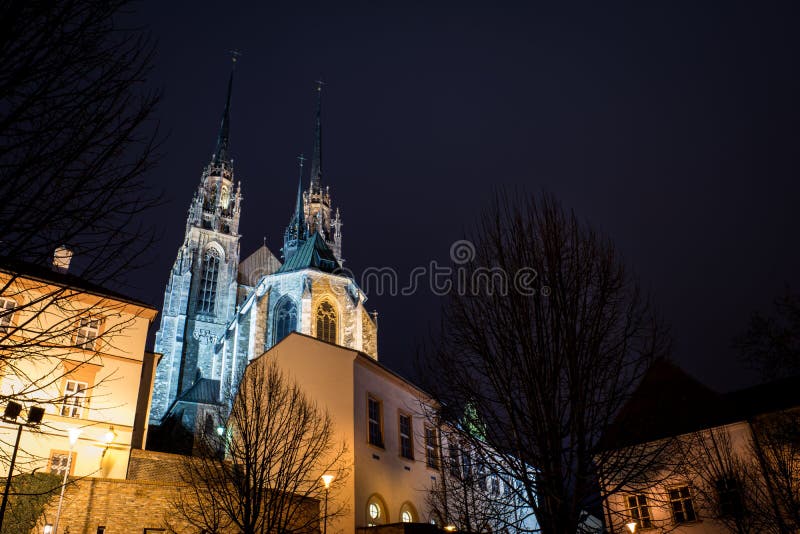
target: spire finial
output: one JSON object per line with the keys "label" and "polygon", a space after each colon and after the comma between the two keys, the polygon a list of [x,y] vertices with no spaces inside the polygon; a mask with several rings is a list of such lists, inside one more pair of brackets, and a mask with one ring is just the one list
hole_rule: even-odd
{"label": "spire finial", "polygon": [[321,98],[322,86],[327,84],[321,80],[317,80],[317,106],[314,137],[314,144],[312,156],[311,171],[311,186],[309,192],[311,194],[317,192],[321,194],[321,189],[320,187],[322,174],[321,153]]}
{"label": "spire finial", "polygon": [[233,77],[237,61],[241,54],[238,50],[230,50],[232,63],[228,84],[226,102],[221,123],[215,152],[211,161],[216,164],[223,164],[231,165],[231,160],[229,154],[230,122],[230,111]]}

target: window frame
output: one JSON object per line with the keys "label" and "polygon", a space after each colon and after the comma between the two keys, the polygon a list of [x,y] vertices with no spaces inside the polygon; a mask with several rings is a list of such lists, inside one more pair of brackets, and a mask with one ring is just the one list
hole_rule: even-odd
{"label": "window frame", "polygon": [[103,323],[103,319],[99,317],[93,317],[82,317],[78,319],[78,326],[75,331],[74,340],[74,345],[79,348],[85,350],[93,351],[97,349],[97,343],[101,335],[101,330]]}
{"label": "window frame", "polygon": [[[86,393],[89,388],[89,384],[83,381],[67,378],[65,380],[61,404],[59,410],[59,415],[63,417],[78,419],[82,419],[84,409],[88,407],[88,397]],[[76,384],[75,391],[70,392],[70,384]],[[81,402],[69,402],[68,399],[79,400]]]}
{"label": "window frame", "polygon": [[[694,506],[693,497],[690,485],[686,484],[684,485],[671,487],[667,489],[667,495],[670,506],[670,510],[672,514],[673,522],[677,525],[692,523],[698,520],[697,512]],[[692,517],[687,519],[687,510],[686,503],[689,503]],[[678,492],[678,497],[673,498],[672,492]],[[680,504],[681,508],[680,511],[676,510],[676,504]],[[684,518],[679,521],[678,514],[683,514]],[[684,489],[687,495],[682,495]]]}
{"label": "window frame", "polygon": [[198,295],[198,312],[204,314],[211,315],[215,314],[219,282],[220,267],[222,259],[220,253],[215,247],[208,247],[204,254],[203,259],[202,270],[199,282]]}
{"label": "window frame", "polygon": [[[367,443],[373,447],[377,447],[381,449],[385,449],[385,445],[383,419],[383,401],[375,395],[371,393],[367,393]],[[373,402],[377,405],[378,415],[377,420],[373,420],[371,412],[371,406]],[[378,433],[379,443],[373,442],[373,436],[372,432],[373,424],[376,424]]]}
{"label": "window frame", "polygon": [[[415,457],[414,450],[413,417],[410,413],[398,410],[398,434],[399,456],[404,459],[413,461]],[[408,433],[403,433],[403,426],[402,422],[403,418],[407,418],[408,422]],[[407,445],[408,453],[406,455],[404,444]]]}
{"label": "window frame", "polygon": [[[277,344],[291,333],[297,331],[298,317],[298,307],[295,301],[288,295],[283,295],[276,303],[274,308],[273,331],[273,345]],[[284,321],[293,325],[289,328],[285,332],[281,337],[281,326]]]}
{"label": "window frame", "polygon": [[13,321],[18,305],[16,300],[6,297],[0,297],[0,333],[6,334],[14,327]]}
{"label": "window frame", "polygon": [[[625,509],[629,519],[637,524],[637,528],[645,529],[652,528],[652,516],[650,512],[650,506],[646,493],[629,493],[624,496]],[[635,499],[634,505],[631,505],[631,499]],[[632,510],[637,510],[635,515]],[[646,514],[641,514],[643,510]]]}
{"label": "window frame", "polygon": [[438,433],[435,427],[431,425],[425,424],[423,437],[425,448],[425,464],[427,468],[439,471],[441,466],[440,442]]}

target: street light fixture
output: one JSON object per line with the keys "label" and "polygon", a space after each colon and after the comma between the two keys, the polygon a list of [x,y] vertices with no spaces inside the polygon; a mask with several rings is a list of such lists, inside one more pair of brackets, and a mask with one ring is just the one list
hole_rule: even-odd
{"label": "street light fixture", "polygon": [[327,534],[327,528],[328,506],[328,499],[329,489],[331,484],[335,477],[334,475],[330,474],[325,474],[321,476],[325,489],[324,517],[324,521],[323,534]]}
{"label": "street light fixture", "polygon": [[627,523],[626,526],[632,534],[636,534],[635,533],[637,527],[637,523],[634,521]]}
{"label": "street light fixture", "polygon": [[33,406],[28,411],[27,421],[23,423],[15,421],[23,409],[21,404],[14,402],[9,402],[6,407],[1,419],[5,422],[18,425],[18,429],[7,478],[2,500],[2,504],[0,504],[0,530],[2,530],[2,526],[12,479],[14,466],[18,450],[23,427],[36,427],[41,423],[44,413],[44,408]]}
{"label": "street light fixture", "polygon": [[82,431],[80,428],[71,428],[68,433],[70,446],[69,449],[67,465],[63,477],[58,508],[54,526],[53,529],[53,534],[57,534],[61,511],[62,509],[64,494],[68,476],[71,468],[72,458],[72,451]]}

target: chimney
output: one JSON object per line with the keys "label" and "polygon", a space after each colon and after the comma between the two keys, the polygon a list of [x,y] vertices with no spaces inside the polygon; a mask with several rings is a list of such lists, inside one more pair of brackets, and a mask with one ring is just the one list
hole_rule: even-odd
{"label": "chimney", "polygon": [[65,246],[67,245],[63,245],[56,248],[53,256],[52,269],[57,272],[64,273],[68,272],[71,260],[74,252]]}

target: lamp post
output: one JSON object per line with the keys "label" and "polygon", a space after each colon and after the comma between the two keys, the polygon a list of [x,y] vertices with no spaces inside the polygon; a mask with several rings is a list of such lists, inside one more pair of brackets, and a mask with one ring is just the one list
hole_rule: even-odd
{"label": "lamp post", "polygon": [[68,460],[62,482],[58,509],[53,530],[54,534],[58,534],[58,527],[63,503],[63,499],[68,476],[71,468],[72,454],[73,449],[81,433],[81,428],[73,428],[69,430],[69,440],[70,444],[68,456]]}
{"label": "lamp post", "polygon": [[0,529],[1,531],[11,483],[12,479],[14,466],[19,446],[22,430],[24,426],[35,427],[40,424],[44,414],[44,409],[40,407],[31,407],[28,411],[27,421],[24,423],[17,422],[16,419],[19,415],[22,409],[21,405],[15,402],[9,402],[6,406],[2,420],[9,423],[16,424],[18,428],[14,447],[2,500],[2,504],[0,504]]}
{"label": "lamp post", "polygon": [[327,528],[328,506],[328,499],[329,489],[332,482],[335,477],[331,474],[325,474],[321,476],[325,489],[325,496],[323,526],[323,534],[327,534]]}

